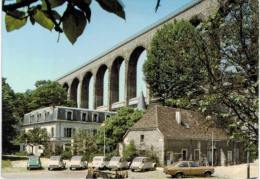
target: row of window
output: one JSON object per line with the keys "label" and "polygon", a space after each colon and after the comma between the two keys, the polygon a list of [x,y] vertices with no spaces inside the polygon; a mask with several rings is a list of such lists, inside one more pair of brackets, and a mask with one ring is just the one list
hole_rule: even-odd
{"label": "row of window", "polygon": [[[101,122],[99,116],[99,114],[97,113],[93,113],[92,115],[92,119],[89,119],[89,117],[88,112],[81,112],[81,119],[80,119],[81,121],[92,122]],[[69,110],[66,111],[66,117],[65,115],[66,120],[73,120],[73,111]],[[109,118],[110,116],[111,115],[106,115],[106,118]]]}
{"label": "row of window", "polygon": [[[74,128],[64,128],[64,137],[69,138],[73,137],[75,135],[76,131],[76,129]],[[93,135],[96,135],[97,131],[96,129],[85,129],[86,132]]]}
{"label": "row of window", "polygon": [[31,114],[29,118],[29,123],[38,122],[48,119],[50,115],[50,114],[48,111],[46,112],[34,114]]}

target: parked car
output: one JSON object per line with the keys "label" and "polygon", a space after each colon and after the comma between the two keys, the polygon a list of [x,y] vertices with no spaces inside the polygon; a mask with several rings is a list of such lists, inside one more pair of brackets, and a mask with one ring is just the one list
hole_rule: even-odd
{"label": "parked car", "polygon": [[109,161],[106,157],[102,156],[96,156],[95,158],[94,156],[92,163],[92,167],[96,168],[97,169],[106,169],[108,166]]}
{"label": "parked car", "polygon": [[39,156],[36,156],[32,155],[28,157],[27,166],[27,170],[36,169],[41,169],[42,167],[41,161]]}
{"label": "parked car", "polygon": [[127,169],[129,168],[129,164],[126,160],[119,156],[116,156],[112,157],[108,165],[108,168],[112,170],[113,169],[118,170]]}
{"label": "parked car", "polygon": [[63,160],[61,156],[51,156],[50,158],[50,162],[48,168],[48,170],[59,169],[65,169],[66,164]]}
{"label": "parked car", "polygon": [[75,169],[86,169],[87,167],[87,163],[84,159],[83,161],[83,156],[73,156],[70,161],[70,166],[69,168],[70,170]]}
{"label": "parked car", "polygon": [[134,159],[130,167],[131,171],[142,171],[151,170],[155,170],[156,166],[156,163],[153,163],[150,158],[146,157],[138,157],[134,158]]}
{"label": "parked car", "polygon": [[172,165],[168,166],[164,168],[164,173],[173,176],[171,177],[181,178],[185,176],[203,176],[203,175],[207,177],[212,176],[210,175],[214,173],[214,169],[213,167],[205,166],[198,166],[200,165],[196,162],[192,161],[182,161],[175,163]]}

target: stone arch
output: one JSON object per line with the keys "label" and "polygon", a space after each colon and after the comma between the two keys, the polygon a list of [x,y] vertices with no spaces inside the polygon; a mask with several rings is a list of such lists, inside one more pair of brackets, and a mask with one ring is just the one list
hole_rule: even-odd
{"label": "stone arch", "polygon": [[145,47],[143,46],[139,46],[135,48],[131,54],[128,63],[127,80],[127,98],[129,99],[137,97],[137,65],[139,58],[142,53],[146,51]]}
{"label": "stone arch", "polygon": [[[111,98],[111,103],[114,103],[119,101],[120,83],[120,76],[119,78],[120,73],[120,69],[122,66],[122,64],[124,61],[123,57],[119,56],[113,61],[111,68],[110,86]],[[123,89],[124,91],[124,88]]]}
{"label": "stone arch", "polygon": [[81,107],[84,108],[89,108],[89,102],[90,98],[89,100],[90,86],[90,81],[93,75],[92,73],[88,71],[89,72],[86,72],[84,76],[82,81],[81,92]]}
{"label": "stone arch", "polygon": [[70,95],[70,101],[71,99],[73,103],[77,106],[78,102],[77,98],[78,94],[78,90],[79,80],[78,78],[74,78],[71,84]]}
{"label": "stone arch", "polygon": [[104,104],[104,78],[105,74],[108,69],[108,67],[104,64],[102,65],[101,65],[97,71],[96,75],[95,90],[95,107],[103,106]]}

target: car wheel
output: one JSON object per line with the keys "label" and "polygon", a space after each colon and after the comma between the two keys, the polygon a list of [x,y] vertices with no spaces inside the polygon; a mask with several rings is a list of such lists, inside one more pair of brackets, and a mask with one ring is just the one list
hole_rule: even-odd
{"label": "car wheel", "polygon": [[174,176],[177,178],[183,178],[183,174],[182,173],[178,173]]}
{"label": "car wheel", "polygon": [[207,172],[203,175],[206,177],[210,177],[211,176],[211,172]]}
{"label": "car wheel", "polygon": [[130,170],[133,172],[136,170],[132,169]]}

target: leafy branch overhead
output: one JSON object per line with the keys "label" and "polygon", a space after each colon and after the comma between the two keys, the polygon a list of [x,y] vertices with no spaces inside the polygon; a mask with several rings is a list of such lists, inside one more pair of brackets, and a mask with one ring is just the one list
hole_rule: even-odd
{"label": "leafy branch overhead", "polygon": [[[4,0],[2,2],[3,5],[2,10],[6,13],[5,20],[6,29],[9,33],[14,30],[19,29],[25,25],[29,18],[29,20],[33,26],[36,23],[47,29],[51,31],[54,30],[59,33],[64,33],[70,42],[74,44],[79,36],[82,34],[87,24],[90,23],[91,17],[91,11],[90,6],[93,0],[11,0],[13,3],[8,2]],[[106,11],[112,13],[124,19],[125,19],[125,14],[124,7],[121,0],[94,0]],[[157,10],[160,4],[160,0],[157,0],[156,9]]]}

